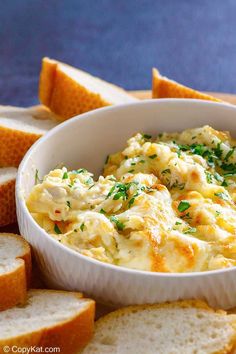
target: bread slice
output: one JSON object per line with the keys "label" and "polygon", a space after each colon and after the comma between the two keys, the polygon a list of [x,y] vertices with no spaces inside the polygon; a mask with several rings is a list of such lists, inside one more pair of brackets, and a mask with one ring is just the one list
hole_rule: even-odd
{"label": "bread slice", "polygon": [[175,81],[171,80],[166,77],[162,76],[156,68],[153,68],[152,75],[152,98],[189,98],[196,99],[209,100],[218,102],[222,102],[221,100],[214,97],[195,90],[180,84]]}
{"label": "bread slice", "polygon": [[10,167],[6,168],[0,168],[0,226],[2,226],[10,224],[15,222],[16,220],[15,194],[15,181],[17,173],[17,169],[13,167]]}
{"label": "bread slice", "polygon": [[0,106],[0,166],[3,167],[10,167],[8,166],[19,167],[18,166],[26,152],[34,142],[50,129],[57,125],[54,115],[45,107],[39,106],[27,108],[14,107],[10,106]]}
{"label": "bread slice", "polygon": [[76,353],[87,344],[93,333],[94,315],[95,304],[93,300],[82,298],[82,294],[70,292],[49,290],[29,290],[27,297],[27,301],[24,306],[20,306],[1,312],[0,311],[0,353],[4,353],[1,349],[4,346],[28,347],[33,346],[45,348],[47,347],[60,348],[57,352],[61,354],[71,354]]}
{"label": "bread slice", "polygon": [[31,255],[30,248],[28,244],[21,236],[13,234],[7,233],[0,233],[0,311],[1,311],[16,305],[25,301],[27,289],[27,284],[28,286],[30,281],[31,267]]}
{"label": "bread slice", "polygon": [[132,306],[115,311],[98,320],[95,326],[95,334],[92,340],[84,350],[82,354],[112,354],[110,353],[123,354],[198,354],[229,353],[233,346],[236,340],[236,315],[228,315],[223,311],[216,311],[208,307],[204,302],[198,301],[184,301],[175,303],[156,305]]}
{"label": "bread slice", "polygon": [[104,81],[83,71],[58,61],[47,58],[43,58],[42,64],[42,68],[40,76],[39,91],[39,97],[40,101],[54,112],[57,116],[61,117],[61,120],[65,120],[79,114],[98,108],[115,104],[121,104],[136,101],[138,100],[119,87]]}

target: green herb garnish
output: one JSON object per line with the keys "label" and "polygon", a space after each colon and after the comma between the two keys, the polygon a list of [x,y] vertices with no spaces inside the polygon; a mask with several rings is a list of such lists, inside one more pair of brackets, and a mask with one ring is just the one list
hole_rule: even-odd
{"label": "green herb garnish", "polygon": [[185,214],[186,215],[180,216],[180,217],[186,220],[188,220],[192,219],[189,213],[189,212]]}
{"label": "green herb garnish", "polygon": [[176,188],[182,190],[184,189],[185,185],[185,183],[179,183],[177,179],[175,182],[171,187],[172,188]]}
{"label": "green herb garnish", "polygon": [[206,171],[205,171],[207,182],[207,183],[211,184],[213,181],[213,176],[210,172]]}
{"label": "green herb garnish", "polygon": [[57,234],[62,234],[61,230],[60,229],[56,223],[54,226],[54,232]]}
{"label": "green herb garnish", "polygon": [[189,208],[190,206],[189,202],[185,201],[181,201],[178,206],[178,210],[181,212],[183,212]]}
{"label": "green herb garnish", "polygon": [[223,192],[218,192],[220,193],[215,193],[213,194],[223,200],[228,200],[228,196]]}
{"label": "green herb garnish", "polygon": [[68,173],[67,172],[63,172],[65,173],[63,174],[62,179],[68,179]]}
{"label": "green herb garnish", "polygon": [[84,221],[80,226],[80,229],[83,233],[85,226]]}
{"label": "green herb garnish", "polygon": [[221,184],[221,186],[228,187],[229,185],[229,184],[225,179]]}
{"label": "green herb garnish", "polygon": [[89,177],[85,182],[86,184],[90,184],[94,182],[93,181],[92,177]]}
{"label": "green herb garnish", "polygon": [[144,134],[141,136],[145,139],[151,139],[152,137],[152,136],[147,134]]}
{"label": "green herb garnish", "polygon": [[66,201],[67,206],[70,208],[71,208],[71,204],[70,201]]}
{"label": "green herb garnish", "polygon": [[222,156],[223,150],[221,150],[221,147],[220,149],[222,142],[221,142],[217,144],[217,147],[212,149],[215,154],[218,158],[221,158]]}
{"label": "green herb garnish", "polygon": [[116,216],[111,216],[110,219],[113,223],[115,223],[116,226],[119,231],[120,229],[120,231],[124,229],[125,226],[123,222],[122,224],[122,222],[118,220]]}
{"label": "green herb garnish", "polygon": [[171,170],[169,168],[164,170],[160,173],[163,174],[171,173]]}
{"label": "green herb garnish", "polygon": [[155,159],[157,156],[157,154],[152,154],[154,155],[150,155],[149,158],[151,159]]}
{"label": "green herb garnish", "polygon": [[228,160],[234,152],[235,151],[235,147],[231,148],[233,149],[230,149],[226,155],[224,160],[227,161],[228,161]]}
{"label": "green herb garnish", "polygon": [[71,173],[76,174],[86,173],[88,171],[86,169],[82,168],[77,170],[72,170]]}
{"label": "green herb garnish", "polygon": [[186,231],[182,232],[185,234],[189,234],[194,233],[198,230],[196,228],[192,227],[188,228]]}

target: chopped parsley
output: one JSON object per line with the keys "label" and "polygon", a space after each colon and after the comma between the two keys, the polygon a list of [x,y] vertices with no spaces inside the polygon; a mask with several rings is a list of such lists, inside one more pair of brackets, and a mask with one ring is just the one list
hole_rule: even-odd
{"label": "chopped parsley", "polygon": [[216,211],[215,214],[217,218],[221,213],[222,212]]}
{"label": "chopped parsley", "polygon": [[65,173],[63,174],[62,179],[68,179],[68,173],[67,172],[63,172]]}
{"label": "chopped parsley", "polygon": [[128,171],[128,173],[132,173],[136,170],[132,169]]}
{"label": "chopped parsley", "polygon": [[71,208],[71,204],[70,201],[66,201],[67,206],[70,208]]}
{"label": "chopped parsley", "polygon": [[117,184],[115,184],[110,190],[106,197],[107,200],[112,194],[117,186]]}
{"label": "chopped parsley", "polygon": [[99,212],[103,214],[106,214],[106,212],[102,207]]}
{"label": "chopped parsley", "polygon": [[116,226],[119,231],[122,231],[123,230],[125,226],[123,222],[122,224],[122,222],[118,220],[116,216],[111,216],[110,219]]}
{"label": "chopped parsley", "polygon": [[147,134],[143,134],[142,136],[143,138],[148,140],[152,138],[152,136]]}
{"label": "chopped parsley", "polygon": [[128,208],[129,208],[134,204],[135,200],[135,199],[139,194],[137,191],[129,201],[128,204]]}
{"label": "chopped parsley", "polygon": [[85,226],[84,221],[80,226],[80,229],[83,233]]}
{"label": "chopped parsley", "polygon": [[198,230],[196,228],[192,227],[189,228],[185,231],[182,233],[187,234],[191,234],[196,232]]}
{"label": "chopped parsley", "polygon": [[172,171],[168,168],[164,170],[160,173],[163,174],[172,173],[170,172]]}
{"label": "chopped parsley", "polygon": [[150,155],[149,158],[151,159],[155,159],[157,156],[157,154],[152,154],[154,155]]}
{"label": "chopped parsley", "polygon": [[56,223],[54,226],[54,232],[57,234],[62,234],[61,230],[60,229]]}
{"label": "chopped parsley", "polygon": [[224,160],[227,161],[229,161],[227,160],[231,157],[235,150],[235,147],[231,148],[233,149],[230,149],[226,155]]}
{"label": "chopped parsley", "polygon": [[225,171],[227,171],[227,172],[232,174],[236,174],[236,164],[230,163],[231,164],[222,163],[220,167]]}
{"label": "chopped parsley", "polygon": [[221,146],[222,142],[218,143],[217,142],[217,147],[212,149],[216,156],[220,159],[222,156],[223,150],[221,150]]}
{"label": "chopped parsley", "polygon": [[189,209],[190,205],[189,202],[185,201],[181,201],[178,206],[178,210],[181,212],[183,212],[188,209]]}
{"label": "chopped parsley", "polygon": [[213,176],[210,172],[206,171],[205,171],[207,182],[207,183],[211,184],[213,181]]}
{"label": "chopped parsley", "polygon": [[218,182],[222,182],[223,180],[222,176],[218,173],[216,172],[214,173],[214,177]]}
{"label": "chopped parsley", "polygon": [[122,184],[124,183],[117,182],[110,190],[106,197],[107,200],[115,191],[116,189],[116,192],[113,198],[113,200],[117,200],[121,198],[124,200],[128,199],[128,191],[130,188],[132,184],[133,183],[128,183]]}
{"label": "chopped parsley", "polygon": [[222,176],[227,177],[234,177],[236,174],[236,173],[226,173]]}
{"label": "chopped parsley", "polygon": [[227,187],[228,185],[229,187],[229,184],[225,179],[221,184],[221,186]]}
{"label": "chopped parsley", "polygon": [[130,208],[134,202],[135,201],[135,197],[133,197],[129,200],[128,205],[129,209]]}
{"label": "chopped parsley", "polygon": [[121,198],[124,200],[126,199],[126,195],[124,191],[121,191],[119,192],[114,195],[113,200],[117,200]]}
{"label": "chopped parsley", "polygon": [[92,177],[89,177],[85,182],[86,184],[90,184],[94,182],[93,181]]}
{"label": "chopped parsley", "polygon": [[71,173],[78,174],[85,173],[88,171],[86,169],[82,168],[80,169],[71,171],[73,172]]}
{"label": "chopped parsley", "polygon": [[139,163],[143,163],[141,164],[145,163],[145,160],[140,160]]}
{"label": "chopped parsley", "polygon": [[190,150],[190,146],[188,145],[177,144],[177,145],[179,149],[179,150],[183,151],[187,151]]}
{"label": "chopped parsley", "polygon": [[174,184],[173,183],[171,187],[174,188],[176,188],[180,190],[183,190],[185,186],[185,183],[179,183],[177,179]]}
{"label": "chopped parsley", "polygon": [[213,194],[223,200],[228,200],[228,196],[223,192],[218,192],[220,193],[215,193]]}
{"label": "chopped parsley", "polygon": [[189,213],[190,212],[187,213],[184,215],[180,217],[184,219],[186,220],[188,220],[192,219]]}
{"label": "chopped parsley", "polygon": [[182,223],[177,221],[175,224],[176,225],[181,225]]}

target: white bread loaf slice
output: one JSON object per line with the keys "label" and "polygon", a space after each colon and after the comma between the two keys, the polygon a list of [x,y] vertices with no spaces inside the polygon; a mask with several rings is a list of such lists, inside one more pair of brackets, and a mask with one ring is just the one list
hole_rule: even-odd
{"label": "white bread loaf slice", "polygon": [[4,353],[2,346],[12,346],[29,348],[30,346],[59,348],[58,353],[63,354],[71,354],[76,353],[87,344],[91,337],[93,332],[95,304],[93,300],[82,298],[82,294],[64,291],[44,290],[30,290],[27,296],[27,300],[24,306],[15,307],[5,311],[0,312],[0,354]]}
{"label": "white bread loaf slice", "polygon": [[9,167],[7,168],[0,168],[0,226],[4,226],[15,222],[16,220],[15,194],[15,181],[17,173],[17,169],[13,167]]}
{"label": "white bread loaf slice", "polygon": [[46,107],[38,106],[28,108],[24,108],[8,106],[0,106],[0,167],[10,167],[8,166],[18,167],[19,164],[27,151],[34,142],[49,130],[57,125],[54,115]]}
{"label": "white bread loaf slice", "polygon": [[215,311],[200,301],[184,301],[167,304],[136,306],[127,307],[113,312],[98,320],[95,326],[95,335],[83,352],[83,354],[181,354],[198,354],[229,353],[235,344],[236,336],[236,315],[228,315],[223,311]]}
{"label": "white bread loaf slice", "polygon": [[39,87],[39,100],[45,105],[62,120],[68,119],[74,116],[94,109],[110,105],[119,104],[137,101],[137,99],[118,86],[109,83],[91,75],[88,73],[58,61],[47,58],[43,58]]}
{"label": "white bread loaf slice", "polygon": [[13,234],[5,233],[0,233],[0,311],[4,310],[11,307],[24,302],[26,298],[27,284],[29,285],[30,280],[31,268],[31,253],[29,245],[21,236]]}

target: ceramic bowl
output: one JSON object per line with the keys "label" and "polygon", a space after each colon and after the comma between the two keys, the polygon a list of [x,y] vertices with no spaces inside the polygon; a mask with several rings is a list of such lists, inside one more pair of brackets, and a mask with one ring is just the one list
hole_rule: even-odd
{"label": "ceramic bowl", "polygon": [[25,201],[35,182],[35,171],[38,170],[41,177],[61,163],[72,169],[83,167],[92,172],[97,176],[101,173],[105,158],[109,154],[123,149],[128,138],[137,132],[143,132],[154,135],[164,131],[170,132],[183,130],[208,124],[217,129],[230,131],[236,137],[236,106],[199,100],[161,99],[159,100],[147,100],[120,106],[114,106],[92,111],[69,120],[53,129],[33,145],[24,158],[19,168],[16,186],[16,196],[18,220],[21,233],[32,246],[40,268],[47,283],[53,287],[81,291],[101,302],[118,306],[123,305],[161,302],[181,299],[196,298],[206,299],[211,306],[218,306],[226,309],[236,306],[236,268],[194,273],[155,273],[129,269],[100,262],[82,255],[71,249],[64,246],[47,234],[34,220],[27,209]]}

